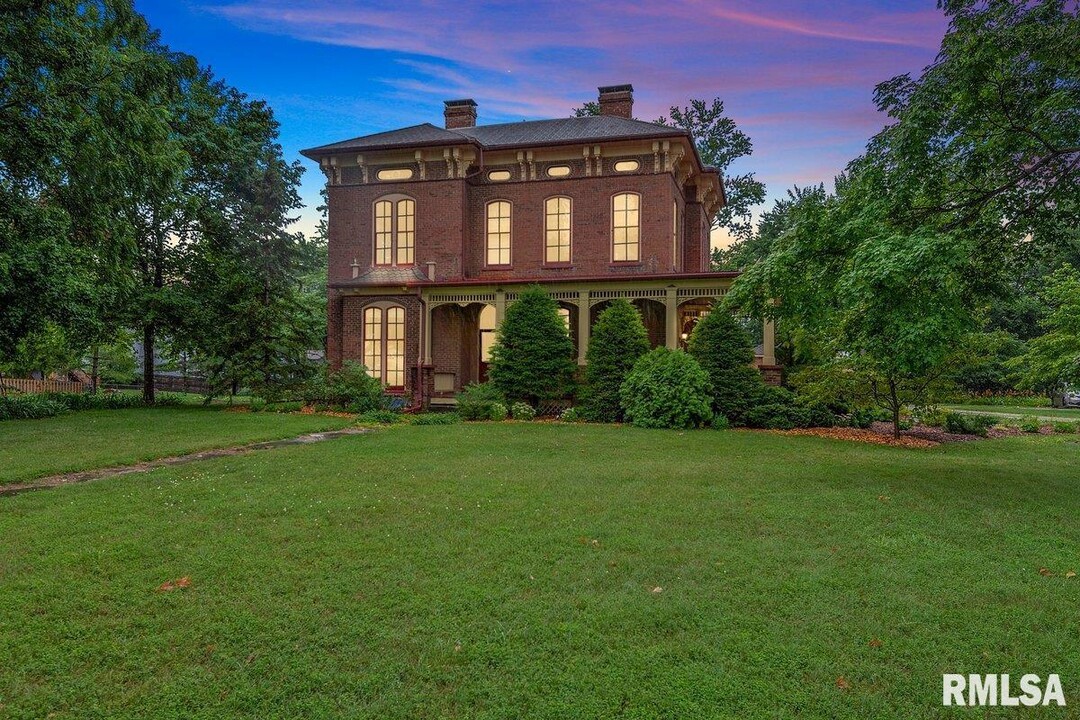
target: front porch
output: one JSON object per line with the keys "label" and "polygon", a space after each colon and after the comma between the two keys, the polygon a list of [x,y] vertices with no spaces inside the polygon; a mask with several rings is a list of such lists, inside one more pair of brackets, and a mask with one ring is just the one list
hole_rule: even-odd
{"label": "front porch", "polygon": [[[507,308],[518,298],[518,286],[492,285],[426,288],[419,293],[422,304],[422,360],[421,395],[425,404],[452,405],[454,395],[469,383],[486,381],[488,353]],[[713,302],[726,294],[734,279],[730,277],[600,281],[576,283],[538,283],[557,301],[575,347],[579,367],[585,365],[592,325],[606,304],[616,299],[627,299],[639,308],[653,347],[664,346],[673,349],[683,347],[696,322],[711,310]],[[775,335],[771,321],[763,326],[762,352],[755,361],[769,382],[779,382],[779,372],[775,359]]]}

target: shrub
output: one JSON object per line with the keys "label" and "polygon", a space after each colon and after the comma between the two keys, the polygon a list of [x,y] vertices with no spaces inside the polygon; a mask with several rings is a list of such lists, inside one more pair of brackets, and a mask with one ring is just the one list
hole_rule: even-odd
{"label": "shrub", "polygon": [[502,403],[492,403],[488,410],[488,415],[485,419],[498,422],[506,420],[509,414],[509,412],[506,404]]}
{"label": "shrub", "polygon": [[487,420],[491,419],[493,405],[505,403],[505,399],[501,391],[491,382],[480,384],[473,383],[465,387],[463,391],[457,395],[457,411],[463,420]]}
{"label": "shrub", "polygon": [[302,402],[296,401],[290,401],[288,402],[269,403],[265,406],[264,411],[269,412],[283,413],[296,412],[300,411],[304,405]]}
{"label": "shrub", "polygon": [[918,408],[913,413],[913,419],[922,425],[929,427],[943,427],[945,419],[945,412],[936,406],[930,406],[926,407]]}
{"label": "shrub", "polygon": [[988,429],[998,422],[998,418],[990,415],[970,413],[947,412],[944,419],[944,429],[949,433],[986,436]]}
{"label": "shrub", "polygon": [[847,424],[851,427],[861,429],[868,429],[876,419],[877,412],[872,408],[863,407],[853,410],[849,415],[847,419]]}
{"label": "shrub", "polygon": [[1069,434],[1077,432],[1077,423],[1075,423],[1064,421],[1053,422],[1053,429],[1054,433]]}
{"label": "shrub", "polygon": [[717,430],[725,430],[730,429],[731,425],[729,420],[725,416],[718,414],[714,414],[710,424],[710,428]]}
{"label": "shrub", "polygon": [[382,387],[379,380],[370,376],[363,365],[347,360],[338,370],[327,370],[311,380],[305,389],[304,398],[309,403],[347,408],[351,412],[361,413],[382,409],[384,405]]}
{"label": "shrub", "polygon": [[688,351],[708,374],[713,388],[713,410],[723,415],[736,424],[742,424],[746,413],[752,406],[760,402],[759,397],[765,385],[759,371],[752,366],[754,358],[754,346],[750,335],[722,305],[716,304],[711,312],[697,323],[688,341]]}
{"label": "shrub", "polygon": [[0,396],[0,420],[38,419],[52,417],[67,412],[67,406],[43,395],[30,394],[17,396]]}
{"label": "shrub", "polygon": [[265,399],[257,397],[253,397],[250,402],[249,405],[251,412],[260,412],[264,410],[267,406],[267,402]]}
{"label": "shrub", "polygon": [[680,350],[657,348],[642,356],[637,362],[619,391],[625,418],[635,426],[651,428],[686,428],[700,426],[712,419],[711,403],[712,391],[708,375],[692,356]]}
{"label": "shrub", "polygon": [[521,293],[508,308],[491,351],[489,374],[492,382],[510,401],[524,401],[534,405],[541,401],[556,399],[565,395],[571,388],[576,365],[573,358],[573,344],[559,315],[557,302],[537,286],[532,286]]}
{"label": "shrub", "polygon": [[391,410],[374,410],[365,412],[358,415],[355,422],[367,424],[381,424],[385,425],[396,424],[402,422],[403,418],[402,414]]}
{"label": "shrub", "polygon": [[413,425],[429,426],[430,425],[450,425],[460,422],[461,418],[457,413],[422,413],[411,416],[409,422]]}
{"label": "shrub", "polygon": [[516,402],[511,405],[510,410],[513,419],[521,421],[530,421],[536,418],[536,411],[529,404],[522,402]]}
{"label": "shrub", "polygon": [[559,419],[565,422],[579,422],[585,419],[580,410],[576,407],[568,407],[559,415]]}
{"label": "shrub", "polygon": [[620,388],[638,359],[650,350],[648,335],[639,313],[629,301],[622,299],[615,299],[600,314],[592,328],[586,357],[585,384],[580,395],[582,416],[594,422],[616,422],[624,419],[620,397]]}
{"label": "shrub", "polygon": [[808,411],[809,423],[808,427],[818,427],[825,428],[834,427],[837,423],[838,419],[836,414],[825,403],[809,403],[802,406]]}
{"label": "shrub", "polygon": [[795,405],[775,404],[767,404],[753,407],[746,414],[746,423],[749,427],[780,430],[811,427],[811,409]]}
{"label": "shrub", "polygon": [[1026,433],[1039,433],[1041,429],[1041,424],[1037,417],[1026,417],[1021,420],[1020,427],[1021,430]]}

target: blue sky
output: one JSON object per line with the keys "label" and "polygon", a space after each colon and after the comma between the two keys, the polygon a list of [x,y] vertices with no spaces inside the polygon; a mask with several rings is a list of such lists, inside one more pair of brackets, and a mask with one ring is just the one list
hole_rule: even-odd
{"label": "blue sky", "polygon": [[632,83],[635,88],[635,116],[651,120],[692,98],[723,98],[728,113],[754,141],[754,155],[734,169],[755,171],[766,182],[771,202],[793,184],[828,183],[888,119],[874,111],[873,85],[903,72],[917,73],[935,56],[946,23],[933,1],[837,0],[829,2],[718,0],[669,0],[665,2],[410,2],[338,0],[136,0],[136,5],[172,48],[192,54],[234,87],[269,102],[281,124],[281,140],[288,158],[302,160],[306,168],[301,194],[307,204],[298,226],[306,232],[313,228],[323,175],[297,152],[303,148],[421,122],[442,123],[442,100],[465,97],[477,99],[481,123],[567,116],[575,106],[595,98],[597,85]]}

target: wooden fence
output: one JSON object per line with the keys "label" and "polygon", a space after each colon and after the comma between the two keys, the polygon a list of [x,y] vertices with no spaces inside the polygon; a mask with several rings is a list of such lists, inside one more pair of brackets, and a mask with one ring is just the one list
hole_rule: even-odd
{"label": "wooden fence", "polygon": [[0,379],[0,383],[6,391],[14,391],[28,393],[76,393],[87,392],[90,388],[89,384],[75,381],[43,380],[12,378],[5,377]]}

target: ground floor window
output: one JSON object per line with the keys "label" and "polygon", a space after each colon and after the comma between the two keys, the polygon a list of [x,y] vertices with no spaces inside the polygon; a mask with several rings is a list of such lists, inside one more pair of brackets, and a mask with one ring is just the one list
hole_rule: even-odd
{"label": "ground floor window", "polygon": [[403,388],[405,384],[405,309],[399,306],[367,307],[364,312],[363,344],[364,348],[364,363],[370,375],[382,381],[388,388],[395,389]]}

